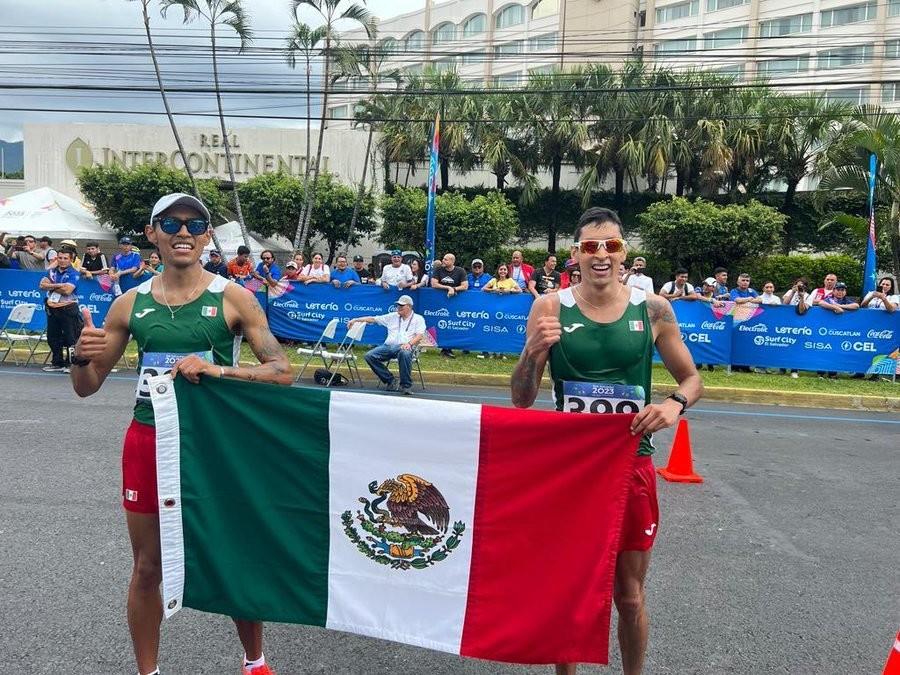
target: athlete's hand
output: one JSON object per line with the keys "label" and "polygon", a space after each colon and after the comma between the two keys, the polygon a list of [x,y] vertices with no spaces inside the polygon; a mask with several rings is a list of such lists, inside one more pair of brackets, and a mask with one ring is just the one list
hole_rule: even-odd
{"label": "athlete's hand", "polygon": [[660,404],[650,404],[634,417],[630,430],[633,435],[641,435],[655,432],[659,430],[673,426],[678,419],[681,411],[681,404],[668,398],[666,401]]}
{"label": "athlete's hand", "polygon": [[537,318],[535,322],[535,330],[532,336],[528,340],[526,347],[541,352],[546,352],[561,339],[562,327],[558,317],[549,315],[545,315]]}
{"label": "athlete's hand", "polygon": [[178,361],[170,373],[173,380],[179,373],[189,381],[194,384],[198,384],[202,375],[219,376],[221,372],[220,367],[209,362],[194,354],[191,354]]}
{"label": "athlete's hand", "polygon": [[107,335],[105,330],[94,326],[91,314],[88,309],[83,307],[81,310],[84,325],[79,338],[74,348],[76,358],[92,360],[105,352],[108,345]]}

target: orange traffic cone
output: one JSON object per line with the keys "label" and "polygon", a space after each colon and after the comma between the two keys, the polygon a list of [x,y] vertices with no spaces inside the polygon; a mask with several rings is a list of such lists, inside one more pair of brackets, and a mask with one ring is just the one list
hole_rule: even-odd
{"label": "orange traffic cone", "polygon": [[900,632],[899,630],[897,636],[890,652],[883,671],[883,675],[900,675]]}
{"label": "orange traffic cone", "polygon": [[677,428],[670,454],[668,465],[664,468],[658,468],[657,472],[668,481],[675,482],[702,483],[704,479],[699,475],[695,474],[693,470],[692,453],[687,419],[681,419]]}

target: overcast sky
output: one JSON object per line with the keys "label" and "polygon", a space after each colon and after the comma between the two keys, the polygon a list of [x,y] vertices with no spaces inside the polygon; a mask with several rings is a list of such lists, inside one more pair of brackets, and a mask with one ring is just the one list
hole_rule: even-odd
{"label": "overcast sky", "polygon": [[[0,25],[0,108],[14,108],[0,111],[0,140],[21,141],[23,122],[121,122],[166,124],[165,117],[125,114],[129,111],[163,111],[158,93],[102,93],[65,89],[49,91],[3,89],[1,85],[42,84],[64,85],[101,84],[156,86],[151,64],[147,53],[131,55],[95,53],[110,44],[145,46],[140,2],[123,0],[1,0],[3,21]],[[276,49],[282,46],[292,19],[288,0],[244,0],[256,38],[252,46],[272,51],[221,57],[220,78],[230,86],[277,86],[297,80],[298,97],[226,95],[225,109],[241,114],[262,114],[307,115],[300,81],[302,72],[288,69]],[[196,22],[183,27],[180,14],[173,12],[165,20],[159,16],[157,1],[152,4],[151,23],[158,46],[162,47],[161,66],[167,86],[211,81],[211,63],[208,56],[180,55],[172,49],[208,45],[208,34],[201,33]],[[214,94],[190,95],[172,94],[172,106],[175,111],[212,113],[216,110]],[[424,0],[369,0],[367,6],[378,17],[388,17],[424,7]],[[305,120],[243,120],[231,118],[229,126],[304,126]],[[114,115],[56,112],[29,112],[24,108],[65,109],[103,109],[123,111]],[[179,117],[179,124],[215,125],[215,118]],[[75,41],[92,43],[73,53]],[[315,24],[315,13],[307,13],[301,18]]]}

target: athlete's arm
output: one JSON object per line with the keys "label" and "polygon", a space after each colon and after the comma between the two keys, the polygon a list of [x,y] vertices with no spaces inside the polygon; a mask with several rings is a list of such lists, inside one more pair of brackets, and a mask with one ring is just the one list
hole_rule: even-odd
{"label": "athlete's arm", "polygon": [[293,382],[293,376],[288,359],[280,345],[270,331],[266,317],[255,295],[235,285],[228,285],[225,290],[224,304],[226,309],[226,320],[232,311],[235,321],[228,320],[233,331],[241,331],[260,363],[259,365],[247,367],[235,366],[221,366],[210,363],[195,355],[188,356],[178,362],[172,372],[173,379],[179,372],[192,383],[198,383],[201,375],[239,379],[289,385]]}
{"label": "athlete's arm", "polygon": [[89,396],[98,391],[108,375],[124,353],[130,336],[128,321],[137,291],[132,290],[116,299],[111,306],[101,329],[93,325],[90,313],[86,310],[81,310],[85,325],[74,348],[75,359],[89,359],[90,363],[83,366],[72,366],[70,375],[74,391],[81,397]]}
{"label": "athlete's arm", "polygon": [[[647,307],[654,335],[656,348],[659,352],[665,366],[675,379],[678,384],[677,392],[686,398],[690,407],[703,395],[703,385],[690,353],[682,340],[679,327],[669,302],[663,298],[647,294]],[[660,429],[673,426],[678,419],[682,405],[670,398],[659,404],[650,404],[634,417],[631,428],[632,434],[639,435],[655,432]]]}
{"label": "athlete's arm", "polygon": [[559,341],[562,333],[559,317],[559,297],[555,294],[538,297],[532,305],[526,327],[526,343],[511,378],[511,398],[515,407],[526,408],[532,405],[538,394],[542,377],[549,355],[550,348]]}

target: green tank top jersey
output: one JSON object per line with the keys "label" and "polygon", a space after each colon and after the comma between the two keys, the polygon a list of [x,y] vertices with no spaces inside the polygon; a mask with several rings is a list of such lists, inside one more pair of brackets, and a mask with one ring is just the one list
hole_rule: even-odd
{"label": "green tank top jersey", "polygon": [[[579,310],[571,287],[558,292],[560,303],[560,322],[563,329],[560,341],[551,348],[549,362],[557,411],[563,409],[563,381],[569,381],[642,386],[645,393],[645,405],[650,403],[653,348],[653,336],[647,308],[645,290],[630,288],[630,300],[622,317],[612,323],[597,323],[587,317]],[[642,438],[638,451],[638,455],[650,455],[654,452],[650,434]]]}
{"label": "green tank top jersey", "polygon": [[154,426],[154,415],[146,382],[146,378],[170,372],[176,360],[188,354],[196,353],[217,365],[232,366],[238,362],[241,338],[230,331],[224,316],[224,290],[230,282],[217,274],[207,288],[192,302],[172,308],[175,312],[173,318],[168,307],[156,301],[151,292],[151,279],[139,285],[129,321],[129,329],[139,348],[138,379],[134,418],[138,422]]}

